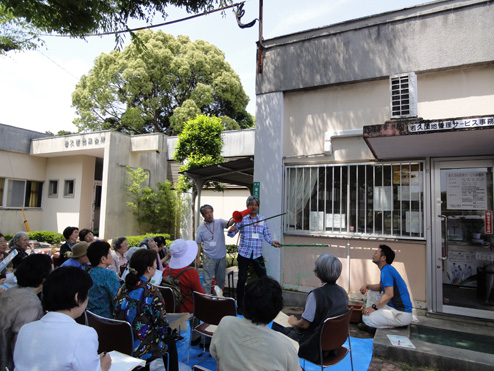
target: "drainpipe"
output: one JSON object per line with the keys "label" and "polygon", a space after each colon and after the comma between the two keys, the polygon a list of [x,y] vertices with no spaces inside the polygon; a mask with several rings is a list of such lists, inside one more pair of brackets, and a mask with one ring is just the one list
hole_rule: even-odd
{"label": "drainpipe", "polygon": [[324,134],[324,152],[326,155],[330,155],[333,153],[333,149],[332,142],[333,138],[342,138],[359,137],[363,137],[363,128],[359,129],[353,129],[338,131],[326,131]]}

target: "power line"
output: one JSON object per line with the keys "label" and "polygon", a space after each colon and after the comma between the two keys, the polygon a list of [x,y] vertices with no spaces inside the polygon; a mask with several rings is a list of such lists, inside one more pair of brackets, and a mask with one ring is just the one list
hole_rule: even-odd
{"label": "power line", "polygon": [[[242,1],[237,3],[236,3],[206,12],[190,16],[176,20],[166,22],[154,25],[145,26],[131,29],[123,30],[119,30],[111,32],[95,33],[82,35],[82,37],[104,36],[113,35],[130,32],[132,32],[164,26],[185,21],[206,15],[210,14],[230,8],[238,6],[245,3],[247,1]],[[71,35],[62,35],[56,34],[58,35],[42,35],[44,36],[67,37],[75,37]]]}

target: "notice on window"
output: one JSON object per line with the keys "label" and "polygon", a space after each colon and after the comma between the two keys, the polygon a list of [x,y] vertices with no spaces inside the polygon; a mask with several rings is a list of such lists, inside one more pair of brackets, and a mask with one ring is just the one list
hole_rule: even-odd
{"label": "notice on window", "polygon": [[486,172],[452,172],[446,174],[447,190],[447,209],[454,210],[487,210],[487,181]]}
{"label": "notice on window", "polygon": [[378,186],[374,188],[374,193],[373,202],[375,211],[392,211],[392,187],[388,186],[384,186],[380,187]]}

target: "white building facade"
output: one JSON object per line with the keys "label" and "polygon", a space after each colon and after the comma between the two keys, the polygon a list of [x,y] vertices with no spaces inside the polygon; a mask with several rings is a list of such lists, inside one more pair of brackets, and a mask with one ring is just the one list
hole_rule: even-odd
{"label": "white building facade", "polygon": [[414,307],[430,311],[494,319],[494,291],[491,287],[494,269],[493,200],[494,135],[494,47],[494,3],[480,0],[458,1],[439,1],[264,41],[261,71],[257,75],[257,95],[255,173],[254,180],[259,183],[263,214],[268,216],[286,212],[284,217],[271,220],[270,226],[286,245],[281,250],[264,246],[268,274],[279,278],[285,288],[308,291],[319,285],[312,272],[315,259],[322,253],[332,253],[341,259],[344,267],[339,283],[356,299],[360,299],[359,288],[364,283],[379,282],[379,271],[371,261],[372,251],[382,243],[390,245],[397,253],[394,265],[404,278],[411,292]]}

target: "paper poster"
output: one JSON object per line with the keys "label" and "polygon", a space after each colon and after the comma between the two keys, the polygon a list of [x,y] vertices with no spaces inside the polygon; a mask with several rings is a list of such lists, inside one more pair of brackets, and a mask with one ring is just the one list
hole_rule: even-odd
{"label": "paper poster", "polygon": [[487,210],[487,172],[450,172],[446,173],[447,193],[447,210]]}

